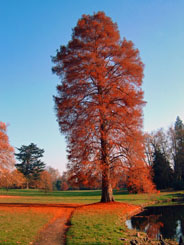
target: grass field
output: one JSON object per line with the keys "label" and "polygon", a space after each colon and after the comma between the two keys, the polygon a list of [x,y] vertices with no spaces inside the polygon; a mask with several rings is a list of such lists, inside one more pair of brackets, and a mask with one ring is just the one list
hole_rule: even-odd
{"label": "grass field", "polygon": [[39,230],[52,218],[52,214],[51,213],[37,212],[36,211],[24,208],[2,208],[1,206],[0,211],[0,244],[7,244],[11,245],[16,244],[32,244],[32,243],[36,236]]}
{"label": "grass field", "polygon": [[[96,244],[100,245],[105,244],[122,244],[122,240],[123,239],[129,240],[130,236],[126,232],[127,229],[125,225],[125,218],[128,213],[141,209],[133,205],[119,203],[103,204],[98,203],[84,206],[77,209],[76,210],[71,220],[71,227],[67,234],[67,245],[88,244]],[[130,244],[128,243],[123,243],[124,244]]]}
{"label": "grass field", "polygon": [[[101,191],[99,190],[91,190],[59,191],[55,191],[46,193],[42,191],[33,189],[27,190],[28,189],[14,190],[10,190],[8,191],[1,189],[0,194],[4,196],[3,198],[0,198],[0,203],[77,203],[86,204],[95,203],[100,201]],[[161,202],[166,201],[169,199],[175,198],[184,193],[180,191],[176,192],[162,192],[159,194],[130,194],[125,190],[115,190],[114,193],[115,201],[128,203],[140,205],[144,205],[149,203],[151,204],[156,201],[160,201]],[[15,196],[14,197],[9,198],[9,196]]]}
{"label": "grass field", "polygon": [[[71,226],[67,234],[67,244],[71,245],[76,244],[120,244],[118,243],[127,244],[123,242],[119,239],[126,239],[130,236],[124,222],[126,218],[136,207],[128,204],[140,205],[143,206],[159,202],[167,201],[177,197],[183,195],[183,192],[162,192],[158,194],[128,194],[126,190],[122,190],[120,191],[115,191],[114,196],[116,201],[126,203],[119,206],[116,204],[103,204],[83,205],[83,207],[77,208],[74,213],[71,220]],[[31,244],[39,230],[54,217],[57,212],[50,209],[42,209],[38,210],[34,209],[18,208],[20,209],[3,208],[3,205],[0,209],[0,225],[1,229],[0,234],[0,244]],[[10,190],[7,192],[4,190],[0,190],[0,203],[33,203],[48,204],[71,203],[90,204],[99,202],[101,191],[97,190],[85,191],[56,191],[45,194],[46,193],[36,190]],[[62,215],[62,211],[60,214],[57,215]],[[57,208],[61,211],[62,209]]]}

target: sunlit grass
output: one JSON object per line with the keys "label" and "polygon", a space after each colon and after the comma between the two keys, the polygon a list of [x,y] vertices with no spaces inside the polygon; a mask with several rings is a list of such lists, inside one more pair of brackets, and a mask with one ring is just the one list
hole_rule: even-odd
{"label": "sunlit grass", "polygon": [[69,217],[73,208],[60,207],[36,206],[23,206],[25,205],[15,206],[5,205],[0,207],[0,244],[8,244],[12,245],[13,244],[31,244],[36,238],[39,234],[39,231],[42,231],[48,224],[53,222],[59,217],[65,216]]}
{"label": "sunlit grass", "polygon": [[[73,215],[71,222],[72,224],[67,235],[67,240],[68,244],[121,244],[127,244],[120,239],[129,239],[130,235],[124,223],[125,219],[129,213],[130,209],[123,209],[109,210],[105,213],[103,209],[98,209],[98,204],[94,205],[88,205],[76,209]],[[12,208],[3,209],[1,206],[0,211],[0,244],[16,244],[21,242],[21,244],[30,244],[35,238],[38,233],[39,229],[51,219],[53,214],[49,213],[36,213],[31,209],[26,209],[22,212],[17,212],[17,210],[21,210],[21,208],[14,208],[14,213]],[[100,190],[74,191],[56,191],[45,194],[44,192],[37,190],[10,190],[8,191],[0,189],[0,203],[37,203],[48,204],[71,203],[85,204],[96,203],[100,201],[101,192]],[[170,200],[184,194],[184,192],[163,192],[156,194],[128,194],[126,190],[120,190],[118,191],[114,191],[114,196],[116,201],[130,204],[146,206],[147,205],[152,205],[156,202],[161,202]]]}
{"label": "sunlit grass", "polygon": [[[100,210],[97,206],[93,205],[90,205],[80,208],[75,211],[71,220],[71,226],[67,234],[67,244],[71,245],[90,244],[96,244],[100,245],[105,244],[130,244],[130,240],[135,239],[136,237],[136,231],[129,230],[125,225],[125,221],[127,217],[132,215],[132,211],[131,208],[126,208],[126,205],[124,209],[117,208],[115,211],[112,204],[112,210],[108,210],[108,212],[104,212],[105,208]],[[173,198],[181,195],[184,192],[164,192],[157,194],[129,194],[125,193],[120,195],[120,192],[116,192],[115,197],[116,201],[120,201],[124,203],[145,206],[152,205],[156,202],[162,203],[162,202],[171,200]],[[92,215],[91,212],[90,207],[92,207]],[[84,210],[84,212],[80,211]]]}
{"label": "sunlit grass", "polygon": [[[100,201],[101,194],[101,190],[87,190],[55,191],[47,193],[37,190],[33,189],[27,190],[26,189],[20,190],[10,190],[8,191],[0,189],[0,195],[3,195],[3,198],[0,197],[0,203],[51,203],[79,203],[84,204],[95,203]],[[176,192],[162,192],[158,194],[128,194],[126,190],[118,190],[120,191],[114,190],[114,196],[116,201],[129,203],[133,204],[142,205],[152,204],[156,201],[159,202],[166,201],[169,199],[175,198],[179,195],[184,194],[182,191]],[[15,196],[10,198],[9,196]]]}
{"label": "sunlit grass", "polygon": [[97,204],[84,206],[76,210],[71,220],[71,226],[67,234],[67,245],[84,244],[122,244],[122,238],[123,239],[127,239],[127,243],[123,243],[124,244],[129,244],[129,238],[126,227],[124,222],[127,214],[138,209],[138,207],[126,204],[116,203],[112,203],[108,204]]}
{"label": "sunlit grass", "polygon": [[38,232],[43,226],[45,224],[51,219],[52,215],[48,213],[47,214],[43,213],[39,213],[28,210],[26,212],[25,210],[21,211],[14,208],[14,209],[10,208],[12,209],[2,210],[0,208],[0,244],[7,244],[11,245],[18,244],[32,244],[32,243]]}

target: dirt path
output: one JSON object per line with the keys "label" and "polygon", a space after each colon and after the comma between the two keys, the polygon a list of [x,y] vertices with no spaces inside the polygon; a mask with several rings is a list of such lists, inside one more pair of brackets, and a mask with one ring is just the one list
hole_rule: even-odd
{"label": "dirt path", "polygon": [[12,208],[23,208],[37,211],[42,212],[51,212],[54,214],[52,219],[49,222],[49,223],[42,227],[33,243],[33,245],[62,245],[66,244],[66,232],[69,227],[69,221],[72,215],[72,214],[77,207],[81,206],[83,205],[77,204],[53,204],[31,203],[0,203],[0,209],[1,207]]}
{"label": "dirt path", "polygon": [[65,214],[62,216],[57,218],[54,222],[50,223],[47,227],[40,232],[36,240],[33,244],[34,245],[64,245],[65,243],[65,239],[66,239],[65,235],[68,228],[67,224],[74,210],[74,208],[65,208]]}

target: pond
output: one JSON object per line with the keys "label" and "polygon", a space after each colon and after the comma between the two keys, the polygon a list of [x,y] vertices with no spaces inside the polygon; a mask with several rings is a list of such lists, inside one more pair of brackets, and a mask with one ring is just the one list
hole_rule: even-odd
{"label": "pond", "polygon": [[153,239],[159,239],[159,236],[162,235],[164,239],[170,239],[175,240],[179,242],[180,237],[184,235],[184,205],[175,205],[171,206],[160,206],[148,207],[144,209],[144,211],[134,216],[130,219],[126,221],[126,223],[129,229],[135,229],[139,231],[143,231],[146,232],[149,237]]}

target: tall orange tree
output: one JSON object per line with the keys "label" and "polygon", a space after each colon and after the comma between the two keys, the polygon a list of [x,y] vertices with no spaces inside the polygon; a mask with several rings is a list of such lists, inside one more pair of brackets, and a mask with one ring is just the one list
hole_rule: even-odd
{"label": "tall orange tree", "polygon": [[72,38],[66,46],[61,46],[56,55],[51,59],[56,65],[51,69],[61,78],[61,83],[57,87],[58,94],[55,98],[57,117],[61,132],[66,135],[68,146],[68,168],[86,181],[88,177],[92,178],[96,175],[101,176],[102,182],[102,202],[109,202],[114,200],[112,190],[112,180],[123,171],[126,171],[138,163],[143,165],[143,159],[144,155],[143,151],[142,122],[143,92],[141,88],[143,76],[143,64],[140,59],[138,50],[134,48],[133,42],[123,39],[121,42],[117,25],[101,11],[93,15],[83,15],[73,30]]}
{"label": "tall orange tree", "polygon": [[15,163],[14,154],[14,149],[9,143],[9,139],[7,133],[7,125],[5,123],[1,122],[0,123],[0,172],[4,170],[4,169],[8,169],[13,168]]}

